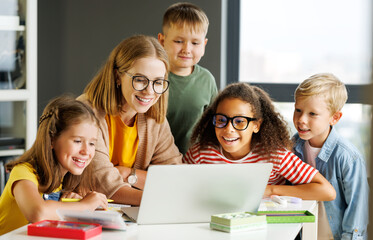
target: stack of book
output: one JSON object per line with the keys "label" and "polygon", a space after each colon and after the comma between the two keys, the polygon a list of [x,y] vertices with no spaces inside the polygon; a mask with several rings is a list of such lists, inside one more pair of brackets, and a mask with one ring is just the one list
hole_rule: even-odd
{"label": "stack of book", "polygon": [[237,232],[244,231],[257,230],[266,228],[267,224],[266,217],[265,215],[258,215],[254,213],[248,212],[239,212],[237,213],[231,213],[212,215],[211,217],[210,228],[217,230],[228,232]]}

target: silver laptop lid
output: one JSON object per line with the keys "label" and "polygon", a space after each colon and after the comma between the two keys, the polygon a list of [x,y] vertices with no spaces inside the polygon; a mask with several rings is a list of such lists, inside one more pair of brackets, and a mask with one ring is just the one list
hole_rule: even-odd
{"label": "silver laptop lid", "polygon": [[268,181],[272,167],[272,163],[254,163],[250,164],[233,164],[173,165],[153,165],[149,167],[141,203],[138,214],[137,220],[137,224],[189,223],[198,222],[209,222],[212,214],[216,214],[245,211],[256,212],[258,208]]}

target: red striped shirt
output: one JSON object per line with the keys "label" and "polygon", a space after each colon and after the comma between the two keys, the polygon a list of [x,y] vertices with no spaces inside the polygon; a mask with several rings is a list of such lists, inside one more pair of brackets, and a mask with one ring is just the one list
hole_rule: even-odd
{"label": "red striped shirt", "polygon": [[287,180],[293,184],[301,184],[310,183],[318,171],[316,169],[304,162],[291,152],[285,149],[280,149],[273,153],[268,157],[263,154],[263,150],[258,147],[254,148],[250,153],[241,159],[237,160],[230,160],[223,155],[220,150],[212,146],[209,146],[205,149],[200,150],[200,144],[194,144],[183,157],[183,163],[194,164],[214,164],[261,163],[272,163],[273,165],[272,171],[269,178],[268,184],[275,185],[285,184],[286,180]]}

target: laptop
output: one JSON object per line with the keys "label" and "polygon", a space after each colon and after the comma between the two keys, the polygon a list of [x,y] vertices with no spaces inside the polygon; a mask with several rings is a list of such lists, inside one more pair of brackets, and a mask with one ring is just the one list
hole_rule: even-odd
{"label": "laptop", "polygon": [[140,207],[123,207],[122,210],[127,217],[139,224],[158,224],[181,223],[195,223],[210,222],[211,215],[225,213],[248,211],[251,212],[257,212],[269,178],[272,167],[272,163],[251,163],[249,164],[206,164],[196,165],[192,164],[176,165],[151,165],[148,170],[147,176]]}

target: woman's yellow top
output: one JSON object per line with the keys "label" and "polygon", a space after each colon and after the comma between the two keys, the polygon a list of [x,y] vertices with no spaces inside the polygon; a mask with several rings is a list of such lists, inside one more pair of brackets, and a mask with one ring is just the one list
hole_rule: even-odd
{"label": "woman's yellow top", "polygon": [[135,162],[139,139],[138,140],[137,121],[137,115],[135,120],[134,125],[130,127],[123,123],[119,115],[106,115],[105,119],[108,125],[109,139],[109,149],[110,161],[116,166],[123,166],[131,168]]}

